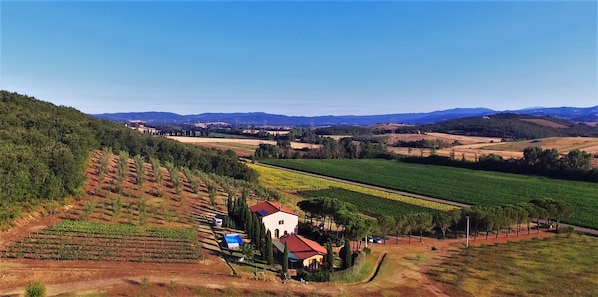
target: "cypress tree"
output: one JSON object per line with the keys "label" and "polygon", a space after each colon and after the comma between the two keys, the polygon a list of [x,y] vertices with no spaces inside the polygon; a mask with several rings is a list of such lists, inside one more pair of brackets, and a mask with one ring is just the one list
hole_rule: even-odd
{"label": "cypress tree", "polygon": [[326,261],[328,266],[328,269],[332,272],[334,269],[334,257],[332,243],[329,239],[326,244],[327,253],[326,257]]}
{"label": "cypress tree", "polygon": [[342,265],[343,269],[344,269],[348,268],[352,266],[352,253],[350,245],[350,242],[348,238],[345,239],[344,247],[342,248],[343,252],[341,256],[342,261]]}
{"label": "cypress tree", "polygon": [[284,248],[283,256],[282,271],[285,274],[289,273],[288,272],[288,260],[289,262],[288,255],[289,252],[287,244],[285,241]]}
{"label": "cypress tree", "polygon": [[253,240],[255,240],[256,251],[257,250],[262,251],[262,244],[261,239],[262,241],[263,236],[260,232],[260,224],[259,220],[256,215],[252,212],[252,222],[253,236]]}
{"label": "cypress tree", "polygon": [[245,212],[245,218],[244,225],[245,223],[244,229],[248,236],[251,240],[255,247],[254,229],[253,218],[253,217],[249,212],[248,208]]}
{"label": "cypress tree", "polygon": [[233,212],[233,202],[232,195],[229,194],[227,200],[227,212],[229,217],[232,216]]}
{"label": "cypress tree", "polygon": [[274,263],[273,250],[273,246],[271,232],[268,230],[266,233],[266,245],[265,250],[264,257],[269,265],[271,265]]}
{"label": "cypress tree", "polygon": [[271,240],[271,235],[272,234],[268,235],[269,230],[266,229],[263,223],[260,223],[259,226],[260,226],[260,230],[262,246],[262,254],[264,255],[268,253],[267,249],[268,241],[268,237],[270,237],[270,242]]}

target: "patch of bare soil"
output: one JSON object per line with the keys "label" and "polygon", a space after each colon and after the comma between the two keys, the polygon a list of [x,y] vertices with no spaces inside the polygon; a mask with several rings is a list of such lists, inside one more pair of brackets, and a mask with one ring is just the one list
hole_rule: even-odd
{"label": "patch of bare soil", "polygon": [[[97,261],[66,261],[3,259],[0,263],[0,295],[9,295],[22,294],[27,283],[33,281],[40,281],[47,285],[49,295],[88,292],[105,292],[109,296],[132,296],[138,294],[149,296],[187,296],[197,294],[201,296],[214,296],[223,295],[242,296],[257,292],[274,296],[289,294],[299,296],[309,296],[315,293],[321,296],[333,296],[337,295],[352,296],[392,296],[400,291],[403,296],[444,296],[441,285],[427,278],[426,271],[442,262],[450,255],[459,251],[465,244],[465,238],[444,240],[426,238],[420,243],[417,237],[413,237],[410,244],[407,238],[402,238],[396,243],[394,237],[389,237],[385,244],[369,244],[375,252],[387,253],[385,260],[381,262],[380,272],[370,282],[357,284],[327,283],[303,283],[292,281],[283,283],[271,276],[265,280],[257,280],[251,275],[233,276],[220,257],[205,252],[205,259],[193,264],[165,264]],[[536,237],[552,236],[553,233],[542,231],[537,235],[533,229],[529,236],[525,231],[518,236],[501,234],[498,239],[491,235],[488,240],[483,236],[470,240],[470,245],[491,244],[512,241],[526,240]],[[26,235],[31,227],[36,228],[51,223],[51,219],[20,227],[21,235]],[[427,260],[420,262],[414,259],[421,257]]]}

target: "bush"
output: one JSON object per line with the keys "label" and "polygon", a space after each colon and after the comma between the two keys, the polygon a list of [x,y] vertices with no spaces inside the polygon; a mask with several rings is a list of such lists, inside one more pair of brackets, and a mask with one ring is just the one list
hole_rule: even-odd
{"label": "bush", "polygon": [[366,255],[367,256],[371,255],[371,249],[366,247],[366,248],[363,249],[363,253],[364,251]]}
{"label": "bush", "polygon": [[297,270],[297,278],[299,279],[303,279],[307,281],[322,282],[326,282],[330,281],[331,276],[330,272],[329,272],[325,270],[318,270],[313,272],[309,272],[302,269]]}
{"label": "bush", "polygon": [[364,252],[360,252],[354,260],[353,262],[353,266],[349,267],[349,268],[331,273],[330,280],[333,281],[341,281],[354,278],[359,272],[365,263],[366,254]]}
{"label": "bush", "polygon": [[44,284],[40,282],[32,282],[34,283],[29,283],[26,288],[25,295],[27,297],[45,297],[46,295],[46,288]]}
{"label": "bush", "polygon": [[560,234],[565,234],[574,233],[575,231],[573,226],[564,226],[566,227],[562,227],[558,228],[557,233]]}

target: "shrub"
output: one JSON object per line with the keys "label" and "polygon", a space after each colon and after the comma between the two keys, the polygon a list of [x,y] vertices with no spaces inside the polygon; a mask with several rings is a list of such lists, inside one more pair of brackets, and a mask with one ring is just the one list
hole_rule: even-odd
{"label": "shrub", "polygon": [[34,283],[29,283],[26,288],[25,295],[27,297],[45,297],[46,295],[46,288],[44,284],[40,282],[32,282]]}
{"label": "shrub", "polygon": [[307,281],[322,282],[326,282],[330,281],[331,275],[331,273],[325,270],[319,270],[311,272],[301,269],[300,268],[297,272],[297,278],[299,279],[303,279]]}
{"label": "shrub", "polygon": [[575,231],[573,226],[566,226],[564,227],[560,227],[557,231],[558,234],[565,234],[574,233],[574,231]]}
{"label": "shrub", "polygon": [[364,251],[366,255],[367,256],[371,255],[371,249],[366,247],[366,248],[363,249],[363,253]]}
{"label": "shrub", "polygon": [[359,272],[365,263],[366,254],[364,252],[360,252],[354,260],[353,266],[349,267],[349,268],[331,273],[330,280],[333,281],[341,281],[354,278]]}

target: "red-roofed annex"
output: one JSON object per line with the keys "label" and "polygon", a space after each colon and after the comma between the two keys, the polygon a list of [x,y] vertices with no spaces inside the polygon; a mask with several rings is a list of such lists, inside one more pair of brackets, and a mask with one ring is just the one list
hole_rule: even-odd
{"label": "red-roofed annex", "polygon": [[[322,264],[324,256],[327,252],[325,248],[316,242],[299,235],[289,235],[291,236],[284,237],[277,241],[273,242],[275,249],[276,250],[281,253],[284,251],[284,244],[287,244],[289,251],[289,260],[293,263],[298,263],[300,267],[316,268]],[[296,266],[295,264],[290,266]]]}

